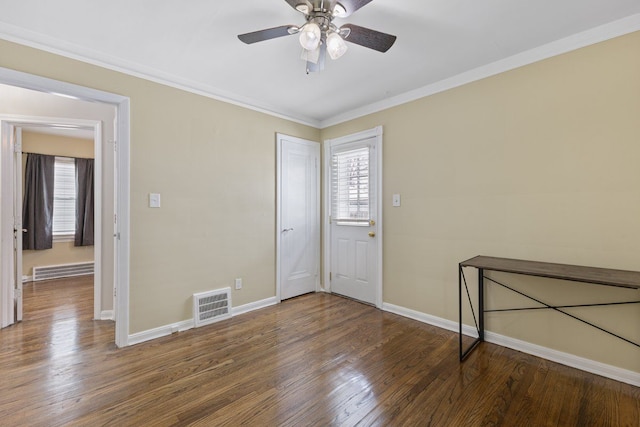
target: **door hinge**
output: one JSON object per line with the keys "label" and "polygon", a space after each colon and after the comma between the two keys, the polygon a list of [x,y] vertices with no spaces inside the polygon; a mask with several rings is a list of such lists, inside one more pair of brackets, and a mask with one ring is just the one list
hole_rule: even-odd
{"label": "door hinge", "polygon": [[22,298],[22,290],[17,288],[15,288],[14,291],[14,299],[17,299],[15,300]]}
{"label": "door hinge", "polygon": [[22,151],[22,145],[21,141],[15,141],[14,146],[14,152],[17,153],[21,153]]}
{"label": "door hinge", "polygon": [[332,274],[330,271],[329,276],[329,281],[333,280],[332,279]]}
{"label": "door hinge", "polygon": [[117,224],[117,215],[118,214],[114,213],[114,224]]}

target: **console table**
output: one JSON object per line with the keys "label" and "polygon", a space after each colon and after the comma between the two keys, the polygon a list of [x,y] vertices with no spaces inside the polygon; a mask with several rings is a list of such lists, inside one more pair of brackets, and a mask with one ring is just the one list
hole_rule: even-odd
{"label": "console table", "polygon": [[[636,299],[640,290],[640,272],[581,266],[531,261],[483,256],[477,256],[459,263],[459,336],[460,360],[462,361],[484,340],[485,332],[485,313],[499,311],[514,311],[544,309],[551,309],[563,314],[640,348],[640,344],[565,311],[566,308],[601,306],[628,304],[640,304],[640,300],[605,303],[566,305],[551,305],[512,287],[484,275],[484,271],[494,271],[587,283],[596,285],[626,288],[634,292]],[[510,308],[497,310],[485,310],[485,280],[494,283],[540,304],[538,307]],[[478,336],[467,349],[463,349],[462,331],[463,287],[466,292],[476,328]],[[478,269],[478,314],[477,319],[464,273],[464,267],[470,267]]]}

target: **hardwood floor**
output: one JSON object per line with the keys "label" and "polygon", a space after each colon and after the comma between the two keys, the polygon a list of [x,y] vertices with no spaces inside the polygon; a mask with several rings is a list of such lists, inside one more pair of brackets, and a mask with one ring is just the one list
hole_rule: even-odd
{"label": "hardwood floor", "polygon": [[122,349],[113,344],[114,330],[112,321],[92,321],[92,285],[88,278],[25,285],[25,321],[0,331],[0,425],[13,426],[223,426],[355,426],[640,426],[640,389],[490,344],[482,344],[463,365],[457,361],[457,335],[340,297],[323,294],[306,295],[223,322]]}

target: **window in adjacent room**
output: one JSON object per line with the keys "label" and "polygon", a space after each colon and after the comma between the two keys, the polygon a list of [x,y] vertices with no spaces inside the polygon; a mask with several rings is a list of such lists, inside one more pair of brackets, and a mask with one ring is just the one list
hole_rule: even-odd
{"label": "window in adjacent room", "polygon": [[74,240],[76,221],[76,190],[75,167],[75,161],[73,158],[59,157],[55,157],[54,190],[53,219],[53,232],[54,240]]}

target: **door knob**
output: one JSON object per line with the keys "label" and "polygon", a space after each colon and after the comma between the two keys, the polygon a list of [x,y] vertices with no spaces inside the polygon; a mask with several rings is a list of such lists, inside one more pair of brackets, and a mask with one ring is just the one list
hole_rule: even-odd
{"label": "door knob", "polygon": [[375,232],[371,231],[368,233],[369,237],[375,237]]}

